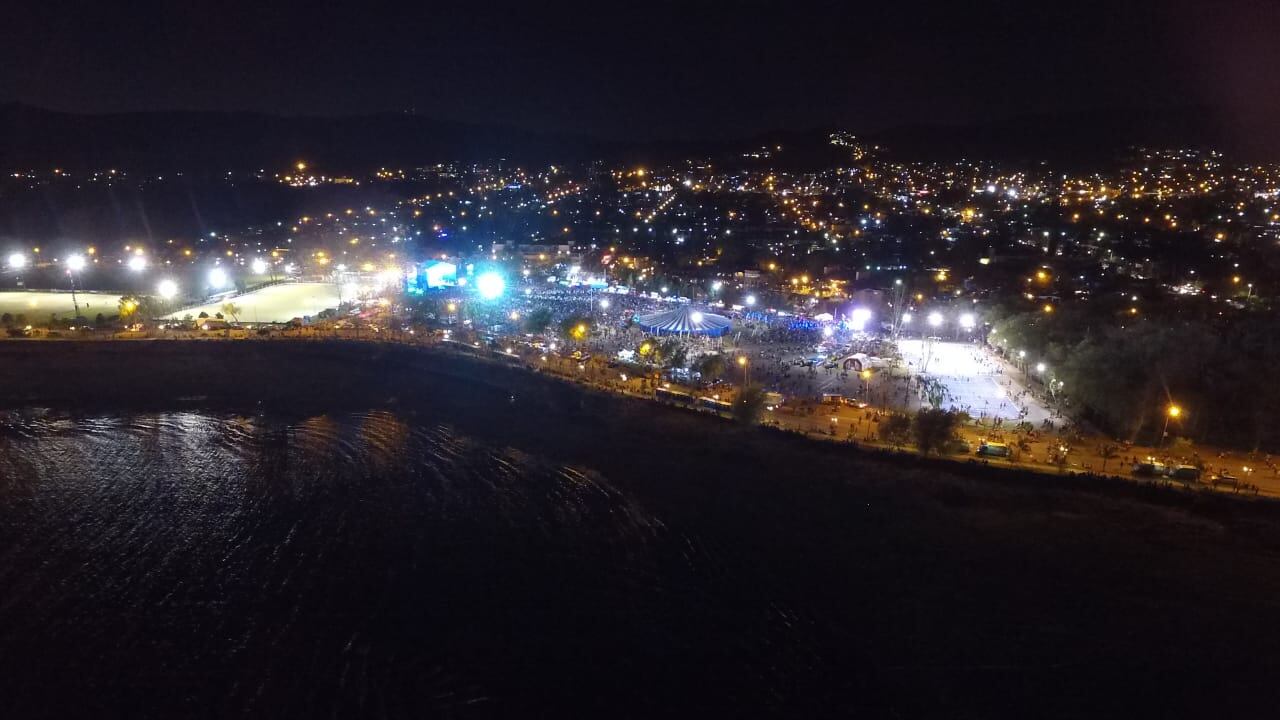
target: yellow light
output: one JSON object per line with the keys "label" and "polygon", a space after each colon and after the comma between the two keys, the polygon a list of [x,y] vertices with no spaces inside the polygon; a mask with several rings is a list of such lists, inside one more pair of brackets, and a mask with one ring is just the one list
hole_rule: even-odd
{"label": "yellow light", "polygon": [[300,172],[306,170],[307,166],[304,162],[300,161],[296,163],[296,169]]}
{"label": "yellow light", "polygon": [[1051,313],[1055,310],[1051,304],[1045,304],[1043,307],[1043,311],[1046,313]]}
{"label": "yellow light", "polygon": [[748,360],[746,356],[739,356],[737,359],[737,363],[741,366],[745,367],[748,363]]}
{"label": "yellow light", "polygon": [[1179,406],[1175,405],[1170,405],[1167,410],[1168,416],[1172,418],[1178,418],[1182,414],[1182,410]]}

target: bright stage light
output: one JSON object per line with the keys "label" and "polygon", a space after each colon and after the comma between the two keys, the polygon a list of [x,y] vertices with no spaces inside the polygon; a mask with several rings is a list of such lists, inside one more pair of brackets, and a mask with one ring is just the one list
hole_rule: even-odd
{"label": "bright stage light", "polygon": [[974,328],[976,321],[975,316],[971,313],[965,313],[959,316],[959,322],[962,328],[967,330]]}
{"label": "bright stage light", "polygon": [[872,312],[866,308],[855,308],[851,313],[849,323],[853,330],[858,331],[863,331],[866,327],[872,316]]}
{"label": "bright stage light", "polygon": [[178,286],[172,279],[165,279],[158,284],[157,291],[158,295],[163,299],[168,300],[174,298],[178,293]]}
{"label": "bright stage light", "polygon": [[15,270],[23,269],[27,264],[27,257],[21,253],[14,253],[8,256],[8,267]]}
{"label": "bright stage light", "polygon": [[126,264],[131,271],[140,272],[144,270],[147,264],[145,257],[136,255],[128,259]]}
{"label": "bright stage light", "polygon": [[254,273],[259,275],[267,273],[268,268],[268,264],[263,258],[257,258],[252,261],[251,268]]}
{"label": "bright stage light", "polygon": [[221,289],[227,286],[229,282],[229,278],[225,270],[221,268],[213,268],[208,275],[208,284],[214,289]]}
{"label": "bright stage light", "polygon": [[86,265],[86,259],[81,255],[70,255],[65,261],[68,269],[71,271],[76,272],[83,270]]}
{"label": "bright stage light", "polygon": [[942,325],[943,321],[943,317],[941,313],[936,311],[929,314],[928,319],[929,326],[936,327]]}
{"label": "bright stage light", "polygon": [[478,291],[482,298],[491,300],[500,297],[503,293],[505,289],[505,280],[498,272],[490,271],[481,274],[476,280],[476,286]]}

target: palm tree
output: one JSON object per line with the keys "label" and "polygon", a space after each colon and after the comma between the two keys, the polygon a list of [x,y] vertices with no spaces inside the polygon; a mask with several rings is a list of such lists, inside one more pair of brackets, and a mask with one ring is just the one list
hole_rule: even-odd
{"label": "palm tree", "polygon": [[220,308],[223,315],[230,315],[237,324],[238,322],[238,315],[241,311],[241,308],[233,302],[226,302]]}
{"label": "palm tree", "polygon": [[1119,447],[1114,444],[1108,443],[1100,446],[1098,453],[1102,461],[1101,471],[1102,475],[1106,473],[1106,467],[1109,460],[1119,457]]}

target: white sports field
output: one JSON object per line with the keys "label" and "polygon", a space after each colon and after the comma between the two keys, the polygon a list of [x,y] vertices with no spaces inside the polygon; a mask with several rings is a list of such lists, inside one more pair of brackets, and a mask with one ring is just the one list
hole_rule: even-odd
{"label": "white sports field", "polygon": [[[334,283],[285,283],[267,287],[214,303],[184,309],[167,316],[173,319],[179,319],[187,315],[198,316],[200,312],[205,312],[212,316],[221,311],[222,305],[229,301],[241,308],[237,319],[241,322],[286,322],[294,318],[313,316],[325,309],[336,308],[339,304],[339,289]],[[348,287],[343,290],[343,300],[352,300],[355,296],[354,288]]]}
{"label": "white sports field", "polygon": [[[51,313],[61,318],[74,318],[74,308],[71,292],[25,291],[0,291],[0,314],[7,313],[13,316],[24,314],[29,322],[48,320]],[[76,297],[79,303],[81,316],[92,319],[99,313],[109,317],[118,314],[120,295],[111,293],[77,292]]]}

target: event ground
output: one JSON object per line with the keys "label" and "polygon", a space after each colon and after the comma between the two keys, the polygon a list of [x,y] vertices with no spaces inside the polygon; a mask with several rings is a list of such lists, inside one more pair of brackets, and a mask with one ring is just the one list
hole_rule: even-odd
{"label": "event ground", "polygon": [[1037,424],[1052,416],[1052,412],[1029,394],[1019,397],[1022,391],[1021,378],[1007,370],[980,347],[970,343],[936,341],[928,342],[917,339],[904,339],[899,341],[899,350],[913,372],[936,378],[945,386],[949,395],[942,406],[966,410],[973,416],[1001,417],[1007,420],[1019,419],[1022,409],[1027,411],[1022,419]]}

